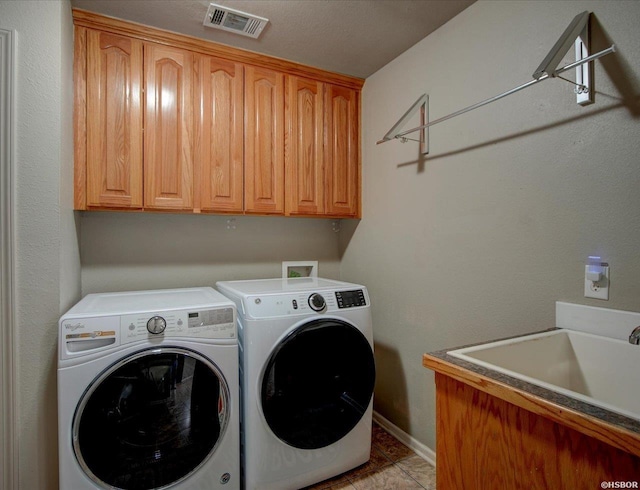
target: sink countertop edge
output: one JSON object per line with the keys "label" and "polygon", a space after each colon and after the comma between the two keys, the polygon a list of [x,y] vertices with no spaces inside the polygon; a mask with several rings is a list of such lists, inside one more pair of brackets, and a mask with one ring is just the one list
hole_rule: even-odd
{"label": "sink countertop edge", "polygon": [[[472,387],[529,411],[639,457],[640,457],[640,422],[630,418],[550,390],[449,355],[446,352],[469,346],[463,346],[423,354],[423,366],[436,372],[455,379]],[[534,332],[529,334],[516,336],[521,337],[541,332]],[[490,341],[476,344],[480,345],[495,342]]]}

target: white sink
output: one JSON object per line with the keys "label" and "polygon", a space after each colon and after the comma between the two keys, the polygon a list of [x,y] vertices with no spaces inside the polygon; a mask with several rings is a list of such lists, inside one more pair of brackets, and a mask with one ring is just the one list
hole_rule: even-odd
{"label": "white sink", "polygon": [[567,329],[561,329],[450,351],[449,355],[502,373],[513,377],[624,415],[640,421],[640,346],[630,344],[626,341]]}

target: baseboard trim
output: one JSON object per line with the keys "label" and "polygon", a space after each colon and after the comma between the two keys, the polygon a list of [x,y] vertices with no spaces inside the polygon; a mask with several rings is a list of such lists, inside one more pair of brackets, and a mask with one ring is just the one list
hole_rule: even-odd
{"label": "baseboard trim", "polygon": [[436,454],[434,450],[414,438],[395,425],[376,411],[373,411],[373,418],[375,422],[401,442],[410,448],[417,454],[430,463],[435,466],[436,462]]}

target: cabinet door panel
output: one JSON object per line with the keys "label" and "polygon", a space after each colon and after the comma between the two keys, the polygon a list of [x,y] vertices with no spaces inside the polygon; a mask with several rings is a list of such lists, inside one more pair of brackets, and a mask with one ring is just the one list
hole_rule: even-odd
{"label": "cabinet door panel", "polygon": [[359,217],[359,197],[360,175],[358,127],[359,113],[358,93],[354,90],[331,85],[327,85],[325,102],[326,130],[325,178],[326,182],[326,213],[332,215]]}
{"label": "cabinet door panel", "polygon": [[270,70],[247,66],[245,70],[245,208],[247,212],[279,214],[284,213],[284,74]]}
{"label": "cabinet door panel", "polygon": [[200,171],[199,185],[200,195],[200,208],[205,211],[243,212],[243,68],[241,64],[201,55],[198,63],[199,77],[199,91],[201,118],[198,124],[197,160]]}
{"label": "cabinet door panel", "polygon": [[183,50],[150,43],[144,43],[146,95],[144,143],[145,147],[144,172],[145,180],[144,205],[148,208],[175,209],[191,209],[193,205],[192,193],[193,175],[192,147],[193,143],[193,112],[192,108],[193,72],[193,54]]}
{"label": "cabinet door panel", "polygon": [[109,207],[142,207],[142,120],[141,97],[142,57],[142,42],[121,36],[98,31],[87,30],[87,205]]}
{"label": "cabinet door panel", "polygon": [[287,133],[285,150],[286,186],[286,214],[292,214],[318,215],[324,213],[324,185],[323,146],[324,84],[319,82],[291,76],[288,77],[286,109]]}

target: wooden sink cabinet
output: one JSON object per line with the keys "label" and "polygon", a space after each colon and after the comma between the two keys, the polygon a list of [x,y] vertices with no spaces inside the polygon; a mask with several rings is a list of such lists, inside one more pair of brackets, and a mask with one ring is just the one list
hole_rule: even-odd
{"label": "wooden sink cabinet", "polygon": [[603,482],[640,482],[640,433],[572,408],[560,405],[546,398],[457,365],[456,360],[447,356],[424,354],[423,365],[435,371],[436,395],[436,474],[438,490],[476,489],[481,490],[508,489],[569,489],[573,490],[601,488]]}

